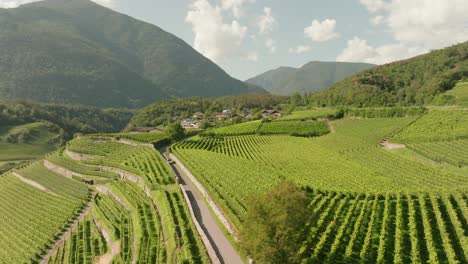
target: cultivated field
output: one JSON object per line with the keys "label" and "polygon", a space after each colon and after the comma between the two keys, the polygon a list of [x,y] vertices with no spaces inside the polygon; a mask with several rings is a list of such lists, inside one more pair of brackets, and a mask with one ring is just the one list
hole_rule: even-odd
{"label": "cultivated field", "polygon": [[[419,140],[415,135],[420,135],[421,127],[433,127],[426,115],[422,117],[355,119],[344,119],[331,122],[337,133],[313,138],[305,138],[286,136],[264,136],[254,135],[217,138],[193,138],[176,144],[172,150],[207,188],[210,194],[238,227],[242,227],[249,195],[267,191],[281,181],[290,180],[311,189],[310,212],[313,216],[308,228],[307,238],[300,250],[305,262],[354,263],[465,263],[468,259],[468,238],[466,234],[468,214],[468,175],[461,170],[446,171],[424,162],[418,162],[383,148],[379,143],[385,138],[407,138]],[[441,117],[437,123],[447,121],[451,126],[440,126],[445,132],[428,129],[427,134],[422,133],[422,137],[433,137],[435,141],[454,139],[468,135],[468,131],[463,128],[465,123],[456,121],[466,118],[465,112],[456,112],[448,120]],[[466,158],[466,150],[458,148],[450,151],[452,156]],[[439,116],[446,113],[430,111],[427,115]]]}

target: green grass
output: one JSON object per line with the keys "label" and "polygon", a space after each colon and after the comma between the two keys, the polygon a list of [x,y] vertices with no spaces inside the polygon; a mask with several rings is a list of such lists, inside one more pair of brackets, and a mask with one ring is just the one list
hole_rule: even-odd
{"label": "green grass", "polygon": [[451,90],[446,93],[448,95],[454,96],[455,98],[455,104],[459,106],[466,107],[468,107],[468,82],[460,82]]}
{"label": "green grass", "polygon": [[[56,143],[49,143],[59,136],[58,135],[48,131],[45,123],[32,123],[18,126],[0,127],[0,162],[7,162],[5,161],[18,162],[24,160],[33,160],[41,157],[45,154],[54,151],[58,147]],[[6,141],[8,135],[17,133],[25,129],[28,130],[32,129],[35,130],[34,135],[27,142],[21,143],[11,143]]]}

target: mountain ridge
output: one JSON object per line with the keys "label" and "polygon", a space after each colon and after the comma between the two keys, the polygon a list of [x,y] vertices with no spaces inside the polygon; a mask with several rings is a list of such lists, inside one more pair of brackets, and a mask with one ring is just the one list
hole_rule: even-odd
{"label": "mountain ridge", "polygon": [[338,62],[316,61],[311,61],[298,68],[282,66],[266,72],[249,79],[245,82],[261,86],[272,94],[285,95],[291,95],[295,93],[308,93],[321,91],[332,85],[332,84],[349,76],[355,73],[369,68],[375,66],[374,64],[360,63]]}
{"label": "mountain ridge", "polygon": [[103,107],[142,107],[163,98],[201,96],[214,97],[252,92],[265,93],[263,89],[247,84],[233,78],[217,65],[199,53],[181,39],[156,26],[113,11],[88,0],[47,0],[23,5],[14,9],[0,9],[0,29],[2,33],[0,47],[4,52],[0,56],[0,98],[5,99],[28,99],[41,102],[81,104]]}

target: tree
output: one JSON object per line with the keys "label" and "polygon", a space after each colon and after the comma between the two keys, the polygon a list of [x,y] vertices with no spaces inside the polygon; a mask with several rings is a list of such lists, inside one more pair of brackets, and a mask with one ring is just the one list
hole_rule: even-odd
{"label": "tree", "polygon": [[247,211],[243,227],[240,234],[242,245],[248,253],[258,263],[300,263],[300,257],[298,252],[304,239],[306,233],[304,229],[311,215],[307,207],[308,203],[308,199],[305,192],[291,182],[282,182],[269,192],[264,194],[253,196],[249,199]]}
{"label": "tree", "polygon": [[185,136],[185,130],[181,125],[181,124],[177,122],[173,122],[175,123],[170,124],[167,129],[166,132],[169,138],[174,141],[178,141],[184,138]]}

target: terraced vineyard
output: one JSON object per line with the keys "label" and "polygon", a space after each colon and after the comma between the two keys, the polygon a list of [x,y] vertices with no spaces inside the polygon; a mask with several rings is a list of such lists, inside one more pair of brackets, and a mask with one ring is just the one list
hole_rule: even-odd
{"label": "terraced vineyard", "polygon": [[[119,143],[105,138],[84,138],[71,141],[66,148],[47,156],[45,161],[38,162],[0,177],[0,194],[4,201],[0,206],[2,222],[2,234],[0,254],[0,263],[40,262],[49,252],[53,253],[45,259],[50,263],[94,263],[101,261],[108,263],[209,263],[208,255],[191,219],[181,191],[175,183],[173,174],[167,163],[155,149],[149,146]],[[90,189],[94,189],[95,195],[90,208],[85,210],[81,220],[71,227],[73,222],[90,198]],[[96,185],[88,188],[82,181],[93,180]],[[14,175],[20,175],[20,179]],[[17,236],[13,234],[25,234]]]}
{"label": "terraced vineyard", "polygon": [[[13,173],[8,173],[0,176],[0,215],[0,234],[0,263],[14,263],[37,262],[47,253],[51,245],[65,230],[86,204],[89,193],[85,185],[50,172],[43,176],[37,177],[38,173],[34,172],[36,168],[41,169],[39,163]],[[41,185],[34,185],[20,179],[37,180]]]}
{"label": "terraced vineyard", "polygon": [[145,143],[156,143],[160,141],[165,140],[167,137],[166,133],[162,132],[147,132],[143,133],[125,133],[105,134],[101,134],[95,135],[93,136],[106,137],[110,137],[127,139]]}
{"label": "terraced vineyard", "polygon": [[308,186],[313,190],[309,208],[312,215],[308,228],[307,238],[300,250],[304,262],[352,263],[466,263],[468,259],[468,237],[466,232],[468,215],[468,175],[444,171],[436,167],[406,159],[381,147],[378,142],[413,123],[416,118],[378,118],[373,119],[344,119],[333,122],[336,133],[314,138],[301,138],[285,136],[261,136],[255,135],[219,138],[193,138],[176,144],[172,150],[204,185],[212,197],[227,214],[233,223],[239,227],[243,224],[248,198],[251,194],[265,192],[284,179],[291,180],[303,186]]}

